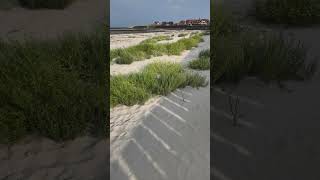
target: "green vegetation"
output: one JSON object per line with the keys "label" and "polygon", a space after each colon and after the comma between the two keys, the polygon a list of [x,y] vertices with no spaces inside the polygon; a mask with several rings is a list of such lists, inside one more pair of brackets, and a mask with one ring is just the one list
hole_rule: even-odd
{"label": "green vegetation", "polygon": [[111,50],[110,59],[111,60],[116,59],[115,62],[119,64],[129,64],[133,62],[133,61],[137,61],[151,58],[152,56],[171,55],[180,55],[182,51],[186,50],[190,50],[192,47],[196,47],[199,42],[201,42],[202,38],[201,35],[198,34],[188,38],[181,39],[176,42],[172,43],[160,44],[155,43],[162,38],[157,38],[156,40],[152,39],[147,40],[137,45],[126,48],[118,49]]}
{"label": "green vegetation", "polygon": [[269,22],[296,25],[303,25],[316,23],[320,22],[320,0],[256,0],[255,7],[255,13],[258,19]]}
{"label": "green vegetation", "polygon": [[27,135],[33,134],[48,137],[55,140],[64,140],[71,139],[83,134],[92,133],[101,133],[106,134],[107,98],[107,89],[106,84],[108,83],[107,60],[108,55],[106,52],[107,47],[106,38],[108,37],[105,31],[100,30],[92,34],[66,34],[58,40],[44,41],[26,40],[26,42],[10,41],[0,41],[0,143],[10,144]]}
{"label": "green vegetation", "polygon": [[207,85],[205,78],[197,74],[186,71],[180,64],[170,63],[152,63],[146,67],[143,71],[138,73],[127,75],[120,75],[111,77],[110,84],[110,99],[111,107],[121,104],[130,106],[136,104],[141,104],[151,97],[155,95],[166,95],[171,92],[178,88],[182,88],[186,86],[198,87]]}
{"label": "green vegetation", "polygon": [[158,36],[147,39],[141,42],[142,43],[156,43],[160,41],[172,40],[173,39],[169,36],[161,35],[162,36]]}
{"label": "green vegetation", "polygon": [[189,66],[191,69],[202,70],[209,70],[210,68],[210,50],[208,49],[209,50],[204,50],[199,53],[199,58],[191,61],[189,64]]}
{"label": "green vegetation", "polygon": [[248,31],[246,32],[234,33],[227,36],[216,37],[215,42],[216,45],[213,47],[212,62],[212,66],[213,82],[226,81],[231,81],[235,82],[240,80],[246,76],[255,76],[267,82],[273,80],[277,81],[290,80],[302,80],[310,78],[315,71],[316,66],[315,62],[306,63],[306,50],[301,43],[296,41],[293,39],[285,39],[282,35],[271,33],[265,33],[253,31]]}
{"label": "green vegetation", "polygon": [[24,7],[26,7],[32,9],[38,9],[42,8],[53,9],[63,9],[73,2],[75,0],[19,0],[20,4]]}

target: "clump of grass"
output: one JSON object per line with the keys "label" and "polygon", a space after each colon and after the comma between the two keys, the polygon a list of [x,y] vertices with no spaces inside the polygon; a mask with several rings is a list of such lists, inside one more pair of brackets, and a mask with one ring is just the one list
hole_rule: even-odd
{"label": "clump of grass", "polygon": [[320,22],[320,0],[256,0],[255,7],[255,14],[258,19],[269,22],[276,23],[296,25],[303,25],[316,23]]}
{"label": "clump of grass", "polygon": [[197,59],[193,60],[189,63],[189,67],[192,69],[201,70],[209,70],[210,68],[210,60],[209,58],[205,58],[204,57]]}
{"label": "clump of grass", "polygon": [[121,104],[130,106],[131,105],[144,103],[149,97],[156,95],[166,95],[171,92],[178,88],[182,88],[186,86],[198,87],[208,85],[204,77],[197,74],[186,71],[180,64],[170,63],[152,63],[145,68],[142,72],[137,73],[128,75],[124,75],[111,77],[111,91],[110,95],[111,103],[111,107]]}
{"label": "clump of grass", "polygon": [[108,54],[106,53],[107,45],[104,41],[107,37],[105,30],[92,34],[81,34],[77,35],[67,34],[58,40],[44,41],[27,40],[26,42],[20,42],[14,41],[10,42],[0,41],[0,143],[10,144],[27,135],[34,134],[51,138],[55,140],[62,140],[71,139],[82,134],[98,130],[106,134],[107,98],[106,94],[107,74],[107,60]]}
{"label": "clump of grass", "polygon": [[210,68],[210,50],[208,49],[206,50],[204,50],[199,53],[199,58],[191,61],[189,64],[189,66],[191,69],[202,70],[209,70]]}
{"label": "clump of grass", "polygon": [[215,38],[215,46],[213,46],[212,62],[211,65],[212,66],[213,82],[227,81],[231,81],[235,82],[240,80],[246,76],[255,76],[265,81],[303,80],[311,77],[315,71],[316,66],[315,62],[307,63],[306,60],[306,50],[301,43],[293,39],[285,39],[282,35],[271,33],[264,33],[252,31],[236,33],[227,36],[223,36]]}
{"label": "clump of grass", "polygon": [[207,50],[202,50],[199,54],[199,58],[203,58],[202,57],[206,58],[210,58],[210,49],[205,49]]}
{"label": "clump of grass", "polygon": [[121,49],[117,49],[111,50],[111,53],[110,60],[116,59],[115,63],[122,64],[129,64],[133,62],[133,61],[137,61],[145,59],[148,59],[154,56],[169,55],[179,55],[182,51],[191,49],[193,47],[197,46],[198,43],[201,42],[202,38],[200,35],[194,35],[193,37],[182,39],[174,43],[158,44],[153,41],[144,42],[137,45],[126,48]]}
{"label": "clump of grass", "polygon": [[42,8],[53,9],[63,9],[73,2],[75,0],[19,0],[20,4],[24,7],[26,7],[32,9],[38,9]]}

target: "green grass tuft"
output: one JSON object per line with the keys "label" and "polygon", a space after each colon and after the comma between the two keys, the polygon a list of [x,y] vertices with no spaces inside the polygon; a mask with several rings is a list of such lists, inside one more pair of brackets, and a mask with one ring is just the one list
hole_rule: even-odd
{"label": "green grass tuft", "polygon": [[204,50],[199,53],[199,58],[191,61],[189,64],[189,68],[199,70],[209,70],[210,68],[210,49],[206,49],[208,50]]}
{"label": "green grass tuft", "polygon": [[186,71],[180,64],[170,63],[152,63],[146,67],[143,71],[138,73],[127,75],[123,75],[111,77],[111,91],[110,95],[111,101],[111,107],[121,104],[130,106],[131,105],[144,103],[147,99],[154,95],[166,95],[171,92],[178,88],[182,88],[186,86],[198,87],[207,85],[205,78],[197,74]]}
{"label": "green grass tuft", "polygon": [[9,42],[0,41],[0,143],[10,144],[27,135],[34,134],[51,138],[55,140],[65,140],[73,138],[88,132],[92,129],[106,133],[106,117],[107,113],[106,106],[107,98],[106,94],[107,74],[107,61],[108,54],[106,53],[107,45],[105,41],[107,37],[105,30],[92,34],[79,34],[77,35],[67,34],[58,40],[46,41],[41,41],[29,40],[25,42],[19,42],[15,41]]}

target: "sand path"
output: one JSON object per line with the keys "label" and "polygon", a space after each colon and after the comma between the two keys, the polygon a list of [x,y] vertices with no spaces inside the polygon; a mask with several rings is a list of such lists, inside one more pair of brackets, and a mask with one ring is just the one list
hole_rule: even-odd
{"label": "sand path", "polygon": [[[155,98],[151,100],[143,106],[127,107],[124,106],[118,107],[121,111],[115,109],[111,110],[111,130],[111,134],[110,143],[111,165],[110,169],[111,173],[111,180],[124,180],[128,179],[133,180],[147,180],[174,179],[179,180],[210,179],[210,152],[210,147],[209,143],[210,133],[210,89],[208,85],[207,87],[196,89],[188,87],[183,89],[179,89],[173,92],[169,96]],[[209,37],[206,37],[204,42],[196,49],[191,50],[184,58],[185,62],[192,58],[197,56],[201,48],[209,49]],[[201,72],[210,81],[210,75],[209,71],[203,71]]]}
{"label": "sand path", "polygon": [[[318,142],[320,135],[319,129],[320,125],[320,113],[317,109],[320,103],[317,97],[320,89],[319,74],[312,81],[304,82],[295,82],[291,81],[285,83],[290,92],[284,89],[280,89],[275,86],[268,86],[253,78],[244,79],[237,87],[230,87],[230,85],[220,84],[219,87],[214,87],[211,96],[213,104],[211,109],[214,114],[214,118],[213,125],[214,131],[211,135],[211,141],[214,147],[211,152],[214,167],[212,171],[217,180],[253,180],[288,179],[292,180],[307,179],[313,180],[320,179],[317,164],[320,160],[320,145]],[[292,34],[310,48],[309,57],[320,56],[319,39],[320,28],[315,27],[311,28],[296,28],[282,29],[278,27],[271,27],[272,30],[277,31],[281,30],[288,35]],[[228,95],[220,88],[223,87],[227,90],[233,89],[234,94],[240,96],[241,127],[233,127],[231,124],[231,114],[229,110]],[[241,6],[241,1],[236,2]]]}

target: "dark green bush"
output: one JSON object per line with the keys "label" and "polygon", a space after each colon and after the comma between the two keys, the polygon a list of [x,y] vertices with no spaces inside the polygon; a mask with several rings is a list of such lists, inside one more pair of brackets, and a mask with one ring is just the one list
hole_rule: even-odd
{"label": "dark green bush", "polygon": [[304,25],[308,24],[319,23],[320,19],[320,0],[257,0],[255,4],[255,12],[258,19],[269,22],[276,23],[288,24],[297,25]]}
{"label": "dark green bush", "polygon": [[100,31],[93,34],[65,35],[60,40],[44,41],[29,40],[26,42],[19,42],[15,41],[9,42],[0,41],[0,99],[1,103],[0,108],[0,143],[12,143],[28,134],[35,134],[51,138],[55,140],[66,140],[90,132],[92,127],[96,131],[100,131],[106,134],[107,98],[107,63],[108,54],[106,53],[107,45],[105,42],[107,36],[105,32]]}
{"label": "dark green bush", "polygon": [[20,4],[24,7],[30,8],[33,9],[47,8],[48,9],[63,9],[73,2],[75,0],[19,0]]}

